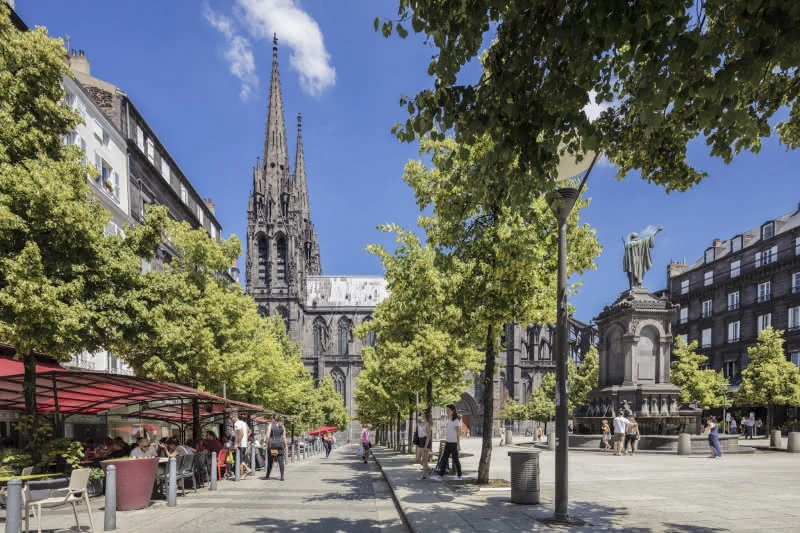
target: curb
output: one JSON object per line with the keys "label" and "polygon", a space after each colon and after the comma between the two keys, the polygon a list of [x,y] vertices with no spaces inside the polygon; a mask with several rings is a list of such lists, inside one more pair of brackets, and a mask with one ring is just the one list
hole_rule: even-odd
{"label": "curb", "polygon": [[[386,481],[392,494],[392,498],[406,527],[413,533],[423,533],[414,527],[408,517],[396,494],[396,488],[394,482],[385,473],[382,465],[375,454],[370,449],[370,452],[381,473],[381,474]],[[385,451],[385,448],[381,449]]]}

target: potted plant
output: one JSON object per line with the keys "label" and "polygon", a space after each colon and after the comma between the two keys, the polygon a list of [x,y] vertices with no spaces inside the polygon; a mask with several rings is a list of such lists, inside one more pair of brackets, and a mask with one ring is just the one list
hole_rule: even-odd
{"label": "potted plant", "polygon": [[141,509],[148,506],[155,481],[158,464],[158,457],[137,459],[128,457],[124,458],[100,461],[104,472],[109,465],[114,465],[116,470],[116,496],[117,510],[122,511]]}
{"label": "potted plant", "polygon": [[102,495],[104,492],[104,483],[105,473],[103,469],[99,468],[91,468],[89,476],[87,491],[90,497]]}

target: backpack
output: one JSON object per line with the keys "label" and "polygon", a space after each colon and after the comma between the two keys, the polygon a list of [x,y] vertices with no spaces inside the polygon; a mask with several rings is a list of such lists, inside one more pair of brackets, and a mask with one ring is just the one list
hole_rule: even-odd
{"label": "backpack", "polygon": [[417,429],[414,430],[412,441],[413,445],[418,446],[420,445],[420,440],[419,438]]}

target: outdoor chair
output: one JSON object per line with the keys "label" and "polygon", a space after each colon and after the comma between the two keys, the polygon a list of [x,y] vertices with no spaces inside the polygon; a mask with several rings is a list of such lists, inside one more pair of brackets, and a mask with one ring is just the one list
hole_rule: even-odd
{"label": "outdoor chair", "polygon": [[185,497],[185,480],[189,479],[192,480],[192,489],[197,493],[197,481],[195,475],[195,454],[176,457],[176,481],[180,483],[181,495]]}
{"label": "outdoor chair", "polygon": [[223,480],[223,469],[227,474],[228,470],[227,461],[228,448],[224,448],[219,451],[217,461],[217,476],[218,480]]}
{"label": "outdoor chair", "polygon": [[32,475],[32,472],[34,468],[33,466],[27,466],[22,469],[20,476],[23,476],[21,477]]}
{"label": "outdoor chair", "polygon": [[30,488],[26,487],[24,502],[25,524],[25,531],[29,532],[29,520],[31,508],[36,516],[38,524],[37,531],[41,533],[41,517],[44,508],[49,509],[63,506],[68,504],[72,506],[77,528],[81,530],[77,512],[76,505],[82,501],[86,502],[91,533],[95,532],[92,512],[87,490],[90,469],[83,469],[76,469],[72,471],[68,487],[64,495],[53,495],[40,499],[33,499]]}

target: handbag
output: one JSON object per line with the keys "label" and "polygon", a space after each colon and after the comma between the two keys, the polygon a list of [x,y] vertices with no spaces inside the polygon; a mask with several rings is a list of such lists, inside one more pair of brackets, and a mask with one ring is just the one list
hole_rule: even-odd
{"label": "handbag", "polygon": [[413,445],[418,446],[420,445],[419,437],[418,435],[418,431],[415,429],[412,440]]}

